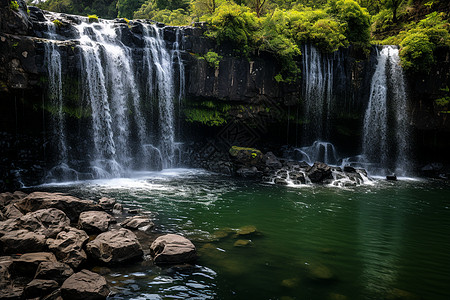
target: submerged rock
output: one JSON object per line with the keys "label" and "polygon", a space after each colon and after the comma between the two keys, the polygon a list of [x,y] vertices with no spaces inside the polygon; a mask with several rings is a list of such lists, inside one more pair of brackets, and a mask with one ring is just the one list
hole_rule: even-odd
{"label": "submerged rock", "polygon": [[109,289],[106,280],[103,276],[87,270],[83,270],[79,272],[74,274],[65,280],[61,288],[61,295],[64,300],[76,300],[81,299],[85,300],[104,299],[109,295]]}
{"label": "submerged rock", "polygon": [[331,270],[326,266],[322,264],[318,263],[312,263],[308,265],[307,269],[308,273],[308,277],[313,280],[322,281],[331,281],[336,279],[335,276]]}
{"label": "submerged rock", "polygon": [[248,225],[240,228],[236,231],[236,234],[239,236],[248,236],[256,234],[258,232],[256,227],[252,225]]}
{"label": "submerged rock", "polygon": [[132,260],[142,259],[143,251],[141,246],[135,234],[131,231],[127,229],[122,228],[117,230],[113,230],[100,234],[92,241],[87,244],[86,250],[91,257],[104,263],[110,263],[117,264]]}
{"label": "submerged rock", "polygon": [[182,236],[174,234],[167,234],[157,238],[150,246],[150,251],[155,263],[158,264],[175,264],[189,262],[193,261],[197,258],[197,254],[195,246],[186,238]]}
{"label": "submerged rock", "polygon": [[332,179],[332,171],[331,167],[324,163],[319,162],[315,162],[311,169],[307,172],[307,176],[308,176],[312,183],[321,183],[328,179]]}
{"label": "submerged rock", "polygon": [[298,278],[288,278],[290,279],[285,279],[281,282],[281,286],[288,288],[293,288],[298,287],[300,283],[300,279]]}
{"label": "submerged rock", "polygon": [[252,245],[252,241],[248,240],[238,239],[240,240],[235,241],[234,246],[235,247],[247,247]]}
{"label": "submerged rock", "polygon": [[80,228],[84,230],[88,233],[96,233],[103,232],[107,231],[112,219],[112,216],[105,212],[101,211],[88,211],[80,213],[78,224]]}

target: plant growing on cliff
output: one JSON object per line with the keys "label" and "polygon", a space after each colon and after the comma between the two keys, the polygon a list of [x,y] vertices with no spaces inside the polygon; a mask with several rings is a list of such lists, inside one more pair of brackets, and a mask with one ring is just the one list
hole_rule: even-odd
{"label": "plant growing on cliff", "polygon": [[220,62],[223,58],[223,56],[221,56],[217,53],[212,51],[208,51],[203,57],[208,63],[210,66],[216,69],[220,68],[219,67]]}
{"label": "plant growing on cliff", "polygon": [[15,11],[19,11],[19,5],[17,1],[11,1],[9,5],[10,9]]}
{"label": "plant growing on cliff", "polygon": [[63,24],[60,20],[56,19],[51,22],[54,24],[59,28],[59,27],[63,26]]}

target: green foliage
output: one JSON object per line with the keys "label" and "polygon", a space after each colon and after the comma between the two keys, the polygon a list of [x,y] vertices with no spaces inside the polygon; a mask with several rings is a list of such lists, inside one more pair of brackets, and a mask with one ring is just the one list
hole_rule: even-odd
{"label": "green foliage", "polygon": [[428,37],[425,33],[419,32],[409,34],[405,37],[401,43],[401,50],[400,54],[402,59],[402,64],[403,68],[407,70],[420,71],[428,71],[434,61],[433,53],[434,45],[430,41]]}
{"label": "green foliage", "polygon": [[139,9],[144,3],[144,0],[117,0],[116,9],[117,7],[117,17],[122,18],[132,18],[135,11]]}
{"label": "green foliage", "polygon": [[211,26],[211,28],[207,35],[216,39],[219,45],[223,45],[226,44],[232,46],[236,53],[240,53],[246,55],[255,49],[255,33],[258,29],[259,25],[259,19],[256,18],[255,14],[250,12],[248,8],[232,3],[224,3],[217,8],[215,14],[210,18],[208,20]]}
{"label": "green foliage", "polygon": [[93,0],[89,1],[81,0],[47,0],[47,1],[38,3],[37,6],[43,9],[51,11],[73,14],[80,15],[87,15],[94,14],[102,18],[112,19],[117,17],[117,10],[116,6],[118,0]]}
{"label": "green foliage", "polygon": [[88,15],[88,17],[89,23],[98,22],[98,16],[96,15]]}
{"label": "green foliage", "polygon": [[58,28],[62,26],[63,26],[63,24],[60,20],[56,19],[51,22],[57,26],[55,27],[59,27]]}
{"label": "green foliage", "polygon": [[444,96],[444,97],[436,99],[435,100],[436,105],[439,107],[444,108],[448,107],[448,106],[450,103],[450,96]]}
{"label": "green foliage", "polygon": [[204,125],[211,126],[221,126],[227,123],[228,112],[232,107],[229,105],[217,103],[210,101],[204,101],[199,103],[188,103],[188,107],[183,111],[186,117],[186,121],[192,123],[200,123]]}
{"label": "green foliage", "polygon": [[18,2],[14,0],[15,1],[11,1],[9,5],[10,9],[15,11],[19,11],[19,6]]}
{"label": "green foliage", "polygon": [[370,37],[370,16],[366,9],[362,8],[356,1],[352,0],[330,0],[329,4],[330,6],[328,12],[338,18],[341,22],[345,22],[346,28],[344,33],[348,41],[352,44],[356,46],[362,47],[366,47],[369,45]]}
{"label": "green foliage", "polygon": [[179,8],[171,10],[165,8],[159,9],[156,2],[149,0],[142,5],[138,10],[134,12],[134,18],[139,19],[149,19],[169,25],[179,26],[180,25],[186,25],[191,23],[191,18],[188,13],[184,8]]}
{"label": "green foliage", "polygon": [[223,56],[221,56],[217,53],[212,51],[208,51],[202,58],[203,58],[208,62],[211,67],[218,69],[219,67],[220,62],[223,58]]}

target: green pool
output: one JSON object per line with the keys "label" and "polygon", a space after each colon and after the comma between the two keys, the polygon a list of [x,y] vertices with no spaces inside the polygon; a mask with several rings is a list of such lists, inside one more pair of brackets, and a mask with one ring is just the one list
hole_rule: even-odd
{"label": "green pool", "polygon": [[135,207],[151,212],[155,219],[157,231],[183,234],[193,240],[200,254],[197,264],[191,267],[181,266],[162,268],[145,263],[108,270],[106,276],[116,293],[111,298],[122,299],[385,299],[450,299],[450,188],[449,183],[410,179],[390,183],[380,179],[369,185],[348,189],[332,187],[309,186],[294,188],[244,181],[196,170],[175,169],[161,172],[136,174],[133,178],[70,183],[39,188],[54,191],[62,191],[87,198],[96,199],[102,196],[114,197],[128,207]]}

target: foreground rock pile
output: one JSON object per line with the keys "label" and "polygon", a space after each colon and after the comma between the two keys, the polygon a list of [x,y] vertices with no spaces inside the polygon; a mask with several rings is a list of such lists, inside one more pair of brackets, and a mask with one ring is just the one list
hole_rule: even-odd
{"label": "foreground rock pile", "polygon": [[148,249],[143,249],[142,236],[151,241],[157,236],[153,233],[149,234],[154,226],[153,222],[146,216],[134,216],[126,218],[122,213],[123,207],[113,199],[103,198],[99,201],[85,200],[59,193],[34,192],[28,195],[21,192],[0,194],[0,299],[62,299],[105,299],[110,292],[105,278],[88,270],[96,264],[119,265],[144,259],[146,251],[153,256],[153,262],[157,264],[176,263],[183,263],[195,260],[197,255],[195,246],[187,239],[179,235],[171,234],[158,237]]}

